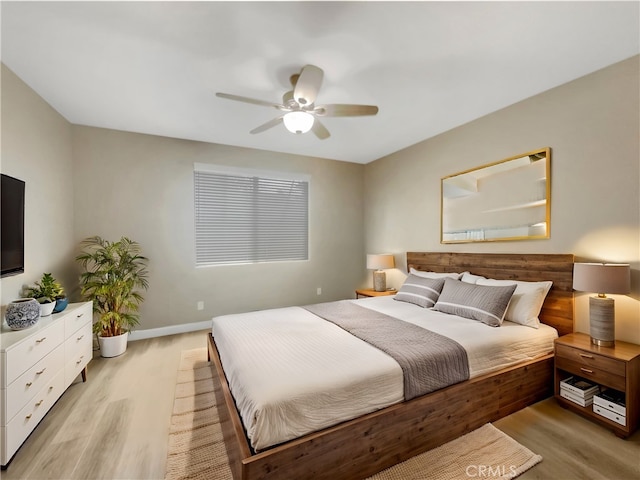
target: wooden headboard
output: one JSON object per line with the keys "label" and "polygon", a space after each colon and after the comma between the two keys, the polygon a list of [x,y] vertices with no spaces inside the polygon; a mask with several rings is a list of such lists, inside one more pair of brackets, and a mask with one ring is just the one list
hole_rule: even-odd
{"label": "wooden headboard", "polygon": [[411,266],[417,270],[440,272],[461,272],[466,271],[489,278],[528,281],[552,281],[553,285],[546,298],[540,314],[540,321],[557,329],[559,336],[574,332],[574,315],[573,270],[574,256],[570,254],[503,254],[469,253],[415,252],[407,252],[407,272]]}

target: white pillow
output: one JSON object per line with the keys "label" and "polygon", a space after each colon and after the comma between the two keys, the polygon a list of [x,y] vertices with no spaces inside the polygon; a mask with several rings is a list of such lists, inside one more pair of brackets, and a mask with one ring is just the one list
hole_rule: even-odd
{"label": "white pillow", "polygon": [[461,273],[442,273],[427,271],[421,271],[414,268],[410,266],[410,272],[408,273],[424,278],[436,279],[443,278],[452,278],[458,281],[462,275]]}
{"label": "white pillow", "polygon": [[480,279],[486,280],[486,278],[485,277],[472,274],[469,272],[463,272],[462,277],[459,279],[463,282],[473,284],[477,284]]}
{"label": "white pillow", "polygon": [[477,285],[499,286],[516,285],[516,289],[513,294],[505,315],[505,319],[516,323],[534,328],[539,328],[540,323],[538,317],[546,296],[552,285],[552,281],[534,282],[507,280],[486,279],[482,278],[477,280]]}

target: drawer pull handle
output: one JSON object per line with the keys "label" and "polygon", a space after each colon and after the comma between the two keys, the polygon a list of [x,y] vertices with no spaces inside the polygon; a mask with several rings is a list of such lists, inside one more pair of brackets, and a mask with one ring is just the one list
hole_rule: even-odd
{"label": "drawer pull handle", "polygon": [[579,355],[584,358],[592,359],[594,358],[593,355],[583,354],[585,353],[580,353]]}
{"label": "drawer pull handle", "polygon": [[46,368],[46,367],[41,370],[35,373],[38,375],[39,375],[45,372]]}
{"label": "drawer pull handle", "polygon": [[38,344],[44,341],[45,339],[46,341],[46,337],[42,337],[41,339],[37,339],[36,342]]}
{"label": "drawer pull handle", "polygon": [[78,340],[76,341],[79,341],[83,339],[84,335],[82,335],[76,339]]}
{"label": "drawer pull handle", "polygon": [[43,402],[43,400],[38,401],[35,405],[36,406],[40,406]]}
{"label": "drawer pull handle", "polygon": [[28,414],[25,418],[27,420],[29,420],[32,416],[32,414]]}
{"label": "drawer pull handle", "polygon": [[77,365],[81,363],[84,356],[83,354],[78,361],[76,363]]}
{"label": "drawer pull handle", "polygon": [[54,388],[54,386],[50,386],[48,390],[49,390],[49,392],[53,390]]}
{"label": "drawer pull handle", "polygon": [[584,368],[581,367],[580,370],[585,373],[592,374],[594,373],[593,370],[588,369]]}
{"label": "drawer pull handle", "polygon": [[80,318],[85,314],[81,313],[77,315],[77,318]]}
{"label": "drawer pull handle", "polygon": [[26,385],[26,387],[28,387],[32,386],[32,382],[27,382]]}

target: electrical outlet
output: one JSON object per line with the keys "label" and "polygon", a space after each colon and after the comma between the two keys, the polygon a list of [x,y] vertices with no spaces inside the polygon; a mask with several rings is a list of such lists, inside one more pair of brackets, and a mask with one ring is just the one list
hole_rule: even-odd
{"label": "electrical outlet", "polygon": [[317,295],[321,295],[322,293],[322,289],[323,288],[319,287],[317,289]]}
{"label": "electrical outlet", "polygon": [[198,301],[197,304],[197,310],[204,310],[204,301]]}

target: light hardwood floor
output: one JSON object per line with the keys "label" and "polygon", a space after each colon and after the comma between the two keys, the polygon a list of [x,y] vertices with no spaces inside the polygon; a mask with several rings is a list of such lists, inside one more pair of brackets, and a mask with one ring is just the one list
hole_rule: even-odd
{"label": "light hardwood floor", "polygon": [[[119,358],[103,359],[97,355],[89,365],[87,382],[76,381],[60,399],[18,452],[7,469],[0,474],[3,479],[164,479],[169,422],[172,409],[178,363],[182,351],[206,346],[206,331],[184,334],[130,342],[126,353]],[[494,423],[500,429],[544,458],[543,462],[521,476],[522,480],[543,479],[591,479],[634,480],[640,478],[640,431],[626,440],[621,440],[608,431],[558,406],[553,399],[548,399]]]}

